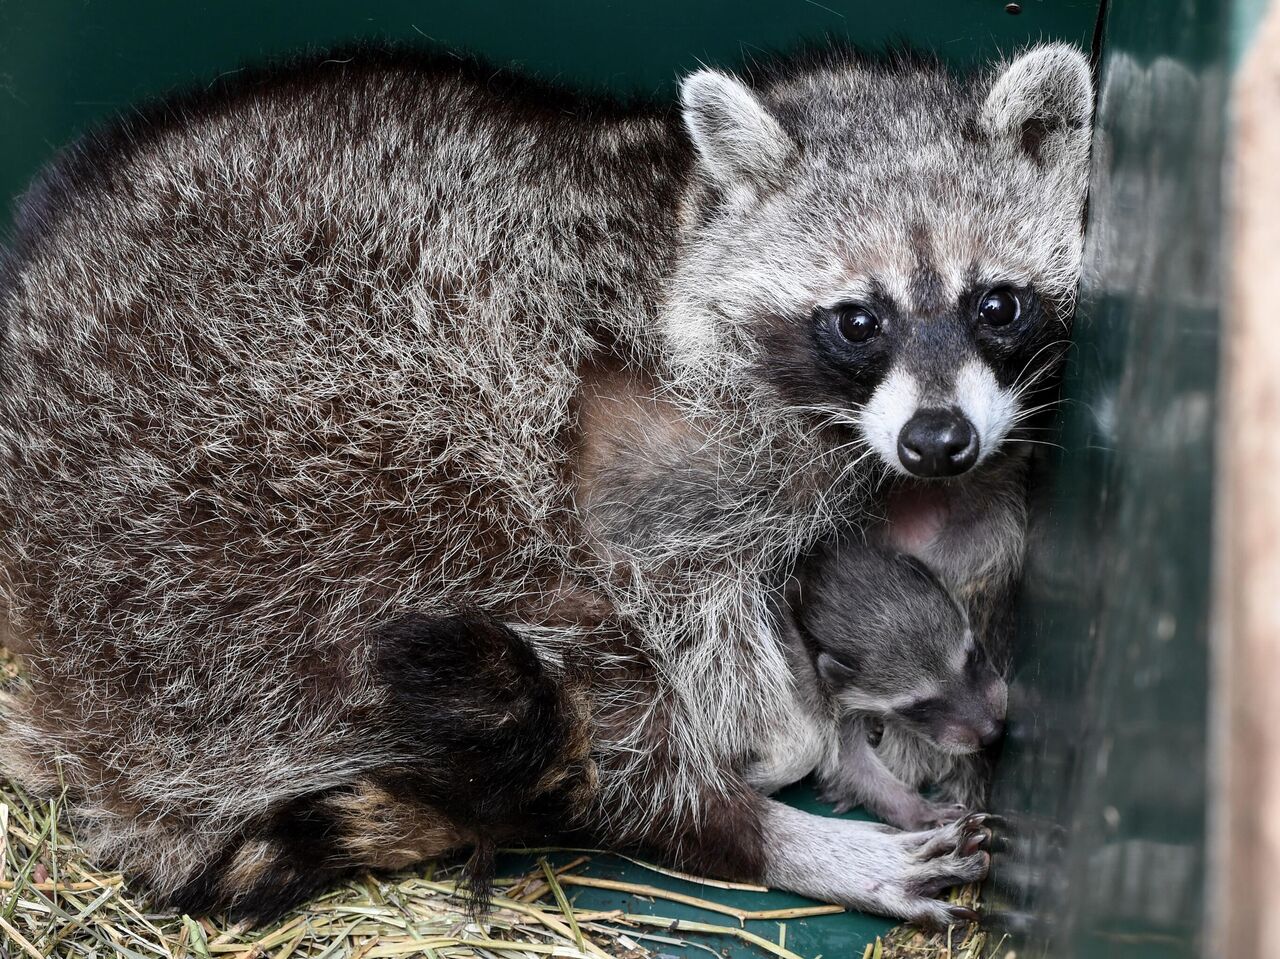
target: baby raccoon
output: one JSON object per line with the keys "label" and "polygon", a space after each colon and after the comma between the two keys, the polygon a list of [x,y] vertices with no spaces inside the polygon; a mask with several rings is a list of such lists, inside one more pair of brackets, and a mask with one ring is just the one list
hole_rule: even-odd
{"label": "baby raccoon", "polygon": [[966,812],[963,806],[931,802],[897,777],[875,753],[885,723],[910,733],[953,755],[968,755],[996,743],[1002,734],[1007,689],[970,629],[967,616],[929,568],[912,556],[843,540],[819,552],[802,569],[791,590],[797,675],[838,724],[838,744],[827,752],[816,773],[823,800],[835,803],[838,813],[860,804],[894,826],[914,829],[958,819]]}

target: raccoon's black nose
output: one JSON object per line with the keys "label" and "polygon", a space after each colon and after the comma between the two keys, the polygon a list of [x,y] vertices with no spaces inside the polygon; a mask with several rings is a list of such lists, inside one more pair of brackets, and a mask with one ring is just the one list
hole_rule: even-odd
{"label": "raccoon's black nose", "polygon": [[902,428],[898,441],[898,451],[901,462],[908,471],[917,476],[932,478],[958,475],[972,467],[977,460],[979,445],[977,433],[970,422],[958,411],[942,409],[925,409],[917,412]]}

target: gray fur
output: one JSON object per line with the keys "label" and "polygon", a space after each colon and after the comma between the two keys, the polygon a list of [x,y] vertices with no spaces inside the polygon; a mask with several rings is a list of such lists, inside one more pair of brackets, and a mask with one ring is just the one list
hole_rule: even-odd
{"label": "gray fur", "polygon": [[[767,804],[741,778],[746,757],[791,714],[797,690],[772,617],[780,571],[839,521],[862,521],[880,475],[852,393],[804,405],[787,400],[762,344],[808,342],[814,307],[873,277],[910,307],[911,235],[927,232],[939,274],[950,281],[973,265],[1035,285],[1056,323],[1066,322],[1079,261],[1086,133],[1070,124],[1061,148],[1030,156],[1010,126],[1024,99],[1038,117],[1045,84],[998,83],[1005,69],[961,83],[931,64],[871,63],[837,51],[782,62],[749,88],[726,78],[685,88],[686,115],[583,98],[475,67],[355,54],[276,74],[243,73],[203,94],[159,106],[83,142],[50,167],[25,200],[0,286],[4,387],[0,397],[0,594],[28,684],[0,705],[0,765],[36,789],[67,784],[73,813],[89,849],[171,896],[206,864],[229,856],[269,876],[272,864],[243,823],[416,758],[377,721],[389,681],[376,669],[378,631],[399,616],[475,611],[507,623],[558,668],[584,670],[589,689],[587,725],[600,788],[575,822],[603,843],[649,845],[665,858],[905,917],[938,916],[921,898],[986,869],[970,827],[902,834],[838,826]],[[1050,46],[1027,55],[1055,58],[1052,108],[1088,72],[1079,53]],[[840,837],[815,859],[808,836],[827,827]],[[870,390],[884,371],[845,371]]]}
{"label": "gray fur", "polygon": [[947,751],[964,755],[978,750],[981,740],[991,739],[1003,718],[1006,694],[1003,684],[969,626],[966,615],[937,579],[919,560],[850,542],[838,542],[809,559],[800,575],[794,614],[797,629],[813,661],[816,677],[844,714],[863,714],[888,722],[909,726]]}
{"label": "gray fur", "polygon": [[[840,725],[838,754],[816,774],[821,798],[832,803],[835,812],[840,813],[861,806],[889,824],[908,830],[923,829],[959,820],[971,811],[965,805],[925,798],[916,787],[906,784],[894,774],[877,752],[878,743],[872,741],[873,725],[865,716],[848,716]],[[883,738],[883,729],[876,729],[874,735]]]}

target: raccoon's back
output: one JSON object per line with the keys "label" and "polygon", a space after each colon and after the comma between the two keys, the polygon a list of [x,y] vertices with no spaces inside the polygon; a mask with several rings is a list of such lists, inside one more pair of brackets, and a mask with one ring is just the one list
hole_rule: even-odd
{"label": "raccoon's back", "polygon": [[191,754],[214,766],[242,759],[225,731],[237,725],[296,751],[367,691],[360,682],[369,631],[398,612],[480,606],[499,610],[563,562],[569,502],[564,467],[577,369],[592,350],[625,341],[617,316],[643,329],[670,246],[670,187],[685,162],[665,120],[560,95],[481,83],[467,70],[372,59],[238,79],[225,89],[152,110],[73,149],[43,176],[26,201],[0,289],[4,386],[0,394],[0,584],[14,642],[25,651],[43,729],[121,769],[136,762],[178,781]]}

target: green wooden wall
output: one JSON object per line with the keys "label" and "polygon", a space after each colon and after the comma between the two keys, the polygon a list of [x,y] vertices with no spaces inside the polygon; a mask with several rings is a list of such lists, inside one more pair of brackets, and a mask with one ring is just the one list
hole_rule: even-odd
{"label": "green wooden wall", "polygon": [[1009,817],[1008,843],[987,894],[1016,941],[1034,955],[1109,957],[1191,956],[1201,954],[1205,882],[1206,746],[1211,511],[1219,314],[1219,255],[1230,4],[1210,1],[1112,0],[1103,35],[1086,260],[1072,356],[1064,391],[1062,446],[1041,482],[1043,517],[1030,554],[1011,703],[1011,732],[998,773],[994,806]]}
{"label": "green wooden wall", "polygon": [[785,46],[800,38],[847,37],[872,46],[899,38],[935,50],[954,63],[983,60],[1041,38],[1062,38],[1087,45],[1099,0],[1024,0],[1020,16],[1006,14],[1003,0],[507,0],[307,0],[224,0],[210,3],[163,0],[6,0],[0,3],[0,202],[20,190],[50,153],[88,125],[147,96],[208,79],[250,61],[283,52],[330,46],[364,36],[449,44],[570,81],[631,91],[667,92],[679,74],[702,63],[733,64],[754,52]]}

